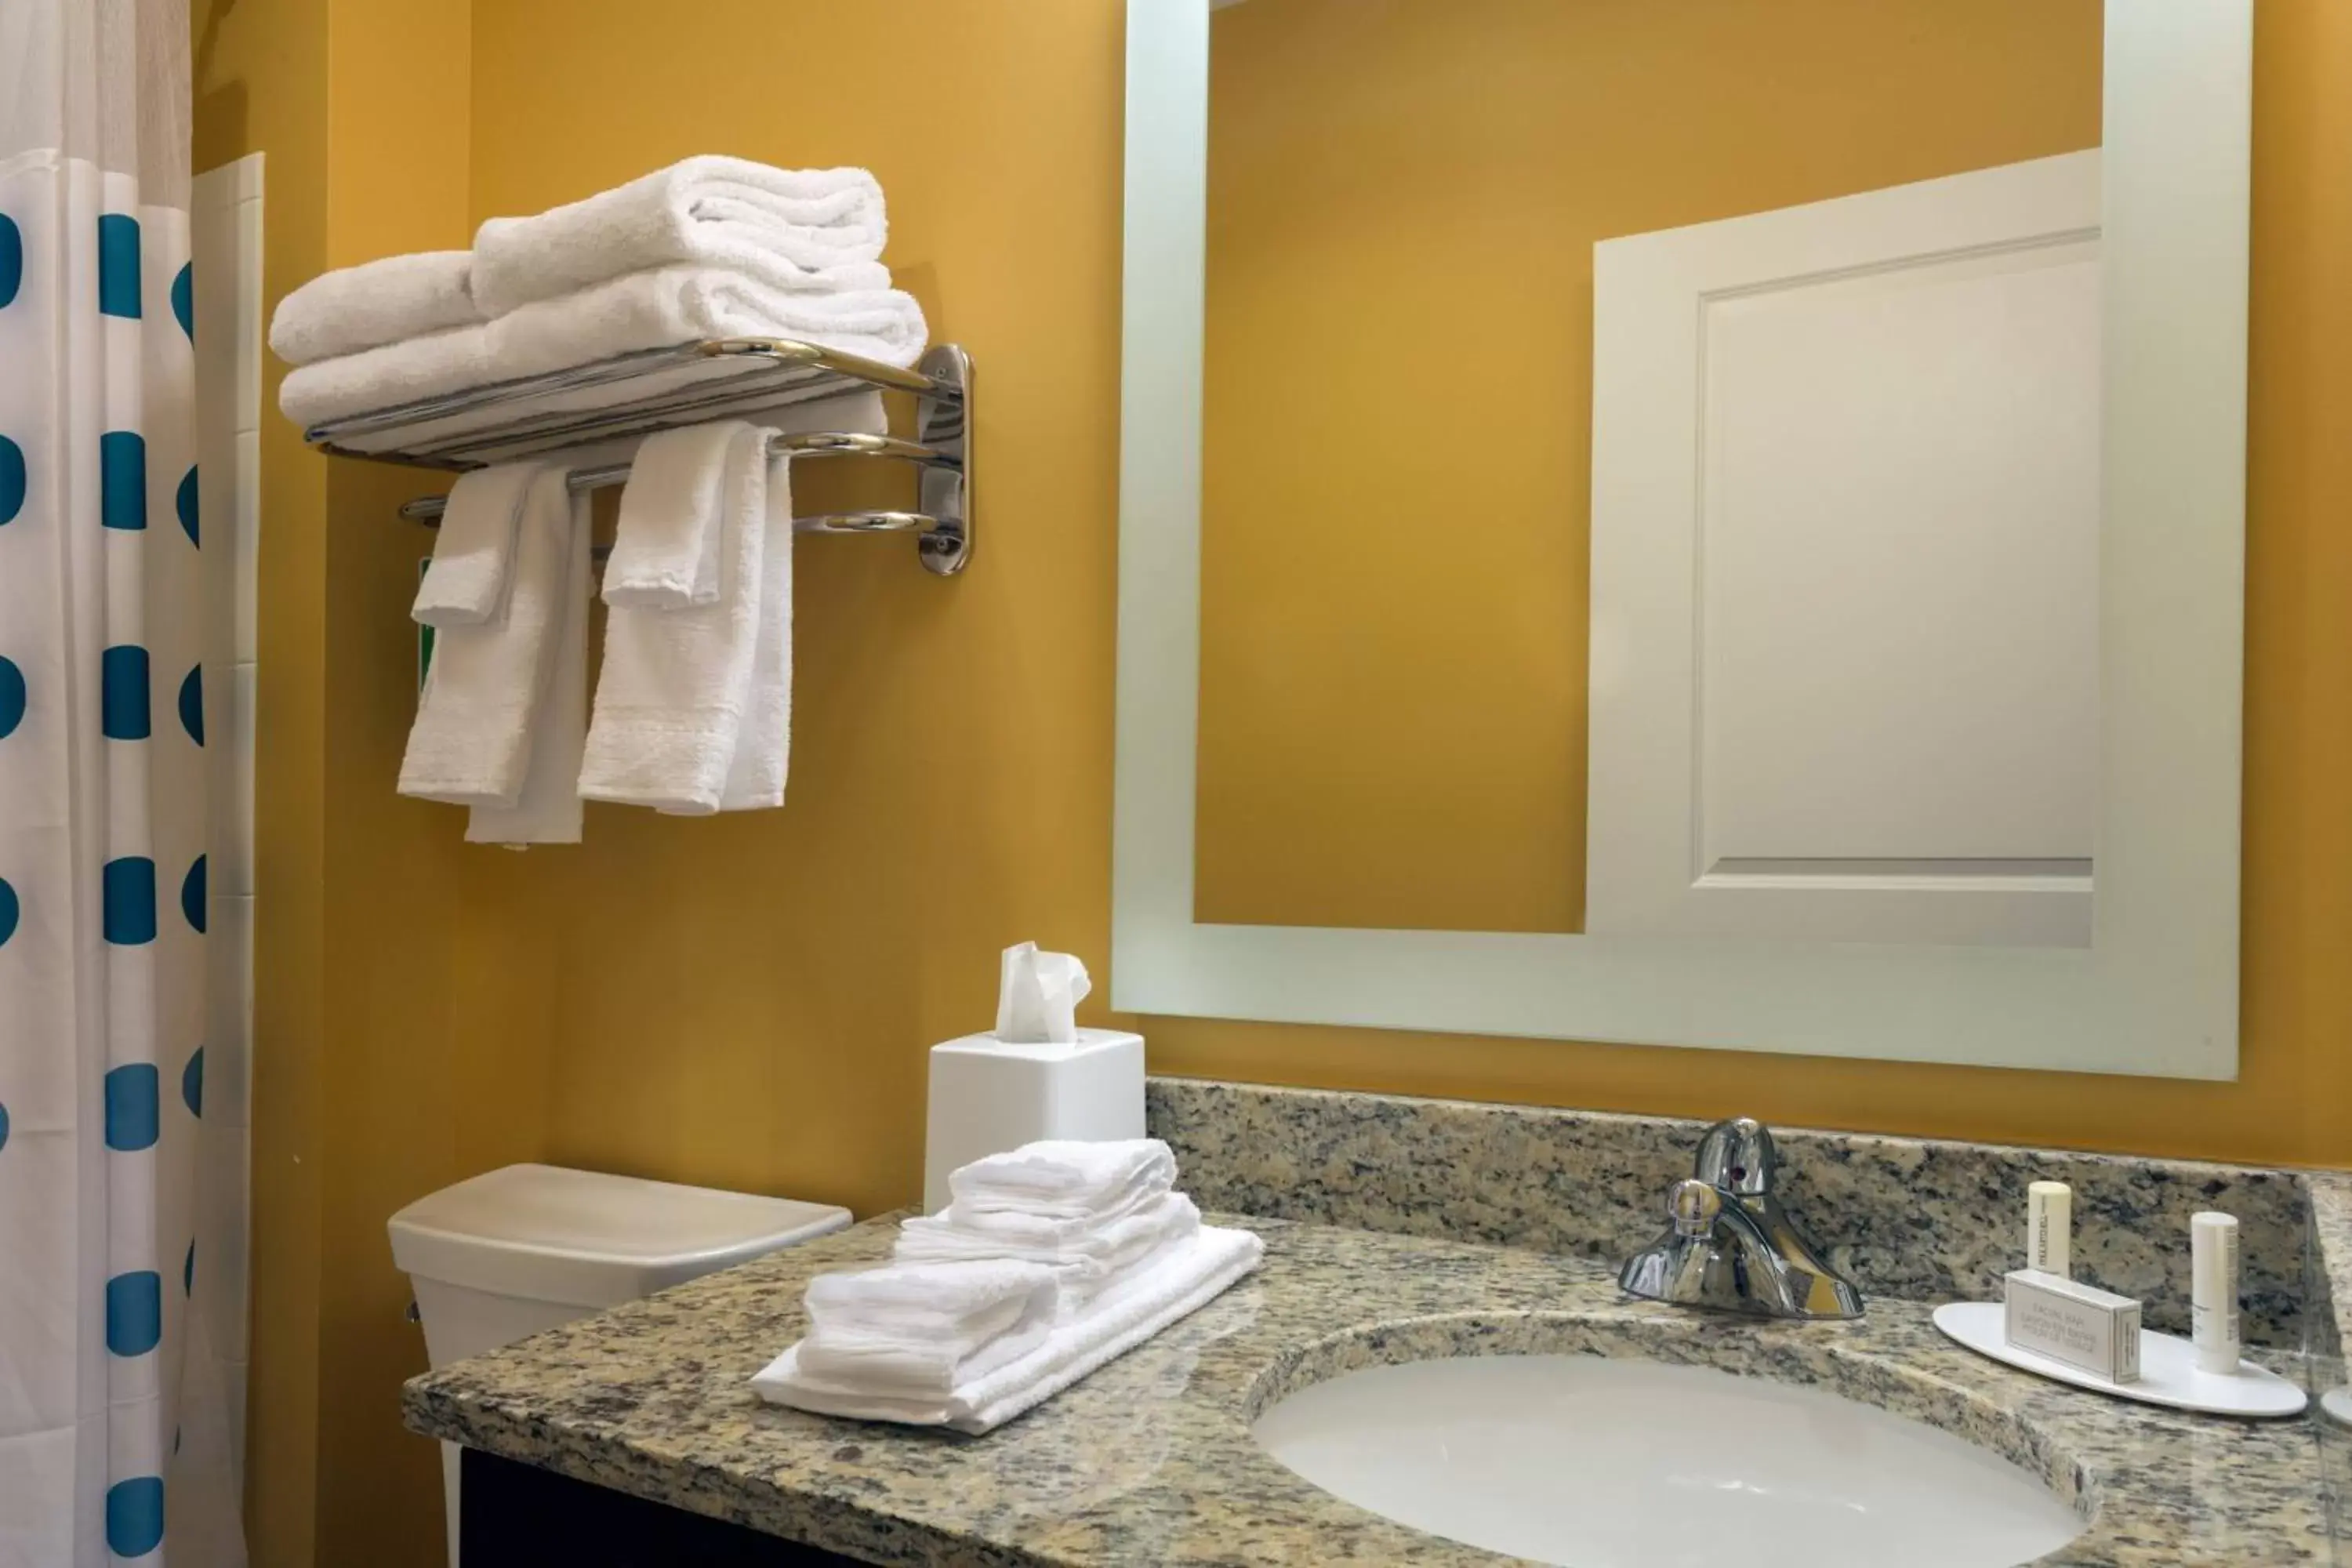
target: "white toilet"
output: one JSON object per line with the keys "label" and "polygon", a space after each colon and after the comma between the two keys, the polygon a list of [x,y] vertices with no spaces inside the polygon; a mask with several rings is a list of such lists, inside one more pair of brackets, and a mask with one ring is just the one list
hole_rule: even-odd
{"label": "white toilet", "polygon": [[[395,1264],[410,1277],[432,1367],[478,1355],[533,1333],[847,1226],[853,1217],[845,1208],[537,1164],[515,1164],[483,1173],[423,1197],[393,1215],[388,1226]],[[458,1447],[443,1444],[450,1564],[457,1563]]]}

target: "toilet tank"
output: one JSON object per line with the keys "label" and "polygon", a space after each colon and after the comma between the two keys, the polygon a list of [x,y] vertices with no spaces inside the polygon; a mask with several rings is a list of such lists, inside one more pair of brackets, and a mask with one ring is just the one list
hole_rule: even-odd
{"label": "toilet tank", "polygon": [[[853,1216],[842,1207],[527,1163],[493,1170],[422,1197],[393,1215],[388,1226],[395,1263],[408,1275],[433,1367],[481,1354],[541,1331],[845,1226]],[[459,1449],[442,1444],[449,1565],[459,1568]]]}
{"label": "toilet tank", "polygon": [[411,1278],[431,1363],[436,1367],[499,1347],[531,1333],[847,1226],[852,1215],[843,1207],[539,1164],[514,1164],[480,1174],[418,1199],[391,1217],[389,1230],[395,1263]]}

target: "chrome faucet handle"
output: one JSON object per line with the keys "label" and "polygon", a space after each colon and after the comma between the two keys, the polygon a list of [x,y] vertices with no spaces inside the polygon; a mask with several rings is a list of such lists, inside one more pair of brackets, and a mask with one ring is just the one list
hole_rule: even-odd
{"label": "chrome faucet handle", "polygon": [[1704,1237],[1710,1234],[1722,1207],[1722,1197],[1715,1186],[1699,1179],[1685,1179],[1670,1189],[1666,1207],[1675,1235],[1685,1238]]}
{"label": "chrome faucet handle", "polygon": [[1738,1117],[1717,1123],[1705,1133],[1695,1158],[1695,1177],[1729,1194],[1752,1197],[1771,1194],[1778,1173],[1778,1150],[1769,1129],[1753,1118]]}
{"label": "chrome faucet handle", "polygon": [[1855,1318],[1864,1310],[1861,1294],[1801,1233],[1774,1194],[1779,1156],[1771,1134],[1759,1121],[1743,1116],[1708,1128],[1696,1152],[1694,1175],[1672,1185],[1666,1198],[1667,1230],[1652,1246],[1632,1256],[1620,1271],[1620,1286],[1631,1295],[1676,1304],[1795,1320]]}

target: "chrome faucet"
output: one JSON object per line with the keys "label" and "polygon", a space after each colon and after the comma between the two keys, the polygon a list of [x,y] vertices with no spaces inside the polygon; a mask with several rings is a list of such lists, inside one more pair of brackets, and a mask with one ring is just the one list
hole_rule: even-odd
{"label": "chrome faucet", "polygon": [[1738,1118],[1712,1126],[1700,1142],[1693,1177],[1675,1184],[1666,1199],[1670,1227],[1658,1242],[1630,1258],[1620,1272],[1621,1287],[1630,1294],[1665,1302],[1783,1319],[1851,1319],[1863,1315],[1863,1298],[1852,1282],[1833,1269],[1795,1226],[1773,1193],[1778,1156],[1769,1130],[1752,1119]]}

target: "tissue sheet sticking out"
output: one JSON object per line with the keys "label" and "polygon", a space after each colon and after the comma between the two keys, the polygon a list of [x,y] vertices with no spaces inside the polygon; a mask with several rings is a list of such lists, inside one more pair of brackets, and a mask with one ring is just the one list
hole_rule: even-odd
{"label": "tissue sheet sticking out", "polygon": [[1076,1005],[1090,993],[1091,982],[1084,963],[1073,954],[1040,952],[1034,942],[1023,942],[1003,951],[995,1037],[1002,1042],[1025,1044],[1075,1044],[1078,1037],[1074,1016]]}

